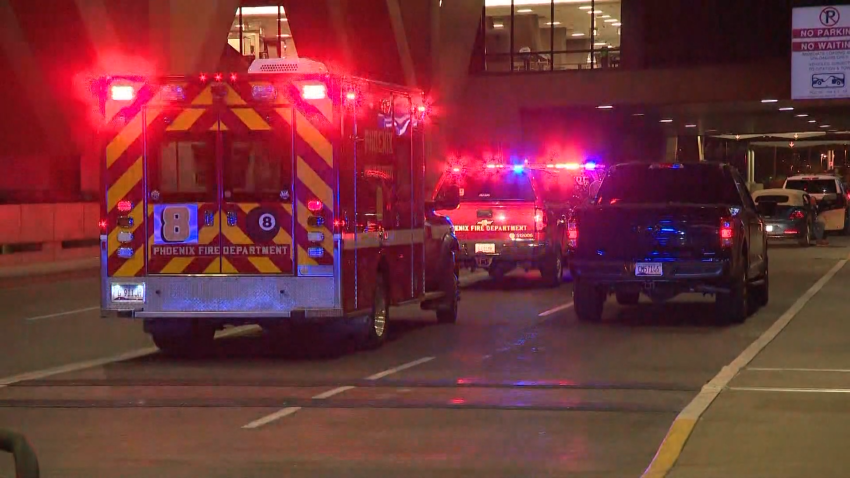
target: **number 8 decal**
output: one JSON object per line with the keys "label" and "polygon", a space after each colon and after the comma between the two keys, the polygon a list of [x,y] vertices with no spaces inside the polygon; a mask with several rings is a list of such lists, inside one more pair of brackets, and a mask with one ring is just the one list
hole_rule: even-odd
{"label": "number 8 decal", "polygon": [[162,225],[161,232],[162,240],[166,242],[183,242],[187,240],[191,234],[190,215],[190,210],[185,206],[168,206],[163,209],[161,217]]}

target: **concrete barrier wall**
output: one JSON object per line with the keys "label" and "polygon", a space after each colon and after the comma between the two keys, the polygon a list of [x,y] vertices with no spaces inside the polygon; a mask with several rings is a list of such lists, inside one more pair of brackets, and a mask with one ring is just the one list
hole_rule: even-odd
{"label": "concrete barrier wall", "polygon": [[[80,247],[67,241],[97,240],[99,236],[99,205],[95,203],[67,203],[65,204],[40,204],[0,205],[0,246],[2,250],[0,257],[0,277],[57,272],[98,266],[99,246],[95,245]],[[40,250],[26,250],[40,247]],[[18,248],[25,251],[17,252]]]}

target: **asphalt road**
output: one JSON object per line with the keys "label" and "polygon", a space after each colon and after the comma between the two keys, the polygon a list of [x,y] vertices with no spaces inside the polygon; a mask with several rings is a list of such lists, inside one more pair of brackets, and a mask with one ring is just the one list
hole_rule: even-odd
{"label": "asphalt road", "polygon": [[[254,331],[220,339],[214,356],[200,360],[176,360],[157,354],[137,323],[99,318],[97,278],[83,276],[8,285],[0,290],[0,426],[24,433],[38,452],[44,477],[397,477],[640,476],[653,457],[677,413],[696,395],[700,388],[772,324],[805,291],[850,251],[848,239],[836,238],[828,248],[771,248],[771,303],[740,326],[720,327],[712,324],[710,299],[688,296],[667,304],[622,308],[609,300],[604,324],[579,324],[571,308],[571,285],[544,289],[535,273],[517,273],[496,284],[487,279],[464,288],[459,323],[439,326],[430,314],[411,307],[394,311],[390,342],[377,351],[358,350],[350,330],[343,328],[320,329],[290,340],[272,339]],[[6,461],[0,460],[0,476],[11,474]]]}

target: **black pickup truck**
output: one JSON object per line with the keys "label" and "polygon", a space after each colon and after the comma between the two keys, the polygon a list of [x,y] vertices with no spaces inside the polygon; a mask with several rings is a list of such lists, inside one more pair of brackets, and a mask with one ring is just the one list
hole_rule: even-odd
{"label": "black pickup truck", "polygon": [[691,292],[715,295],[716,321],[723,323],[741,323],[758,307],[768,303],[769,288],[767,243],[764,227],[744,181],[736,170],[729,165],[717,163],[624,163],[611,168],[603,180],[596,197],[587,205],[578,208],[568,225],[570,238],[569,265],[574,281],[574,307],[579,320],[593,322],[601,320],[604,303],[612,292],[621,305],[635,305],[642,292],[654,302],[664,302],[682,293]]}

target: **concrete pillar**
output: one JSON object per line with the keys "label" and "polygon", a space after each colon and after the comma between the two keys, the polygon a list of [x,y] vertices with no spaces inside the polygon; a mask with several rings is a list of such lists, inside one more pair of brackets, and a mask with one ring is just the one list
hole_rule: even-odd
{"label": "concrete pillar", "polygon": [[827,162],[826,169],[830,170],[834,169],[835,165],[835,151],[833,150],[828,150],[826,158],[827,158]]}
{"label": "concrete pillar", "polygon": [[746,155],[747,171],[746,176],[746,180],[748,185],[752,185],[755,181],[755,153],[753,149],[748,149]]}
{"label": "concrete pillar", "polygon": [[705,139],[704,135],[698,135],[697,138],[697,143],[699,155],[699,160],[700,162],[705,161]]}
{"label": "concrete pillar", "polygon": [[665,153],[664,162],[677,162],[678,154],[678,136],[673,136],[666,139],[666,146]]}

